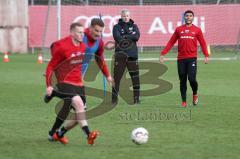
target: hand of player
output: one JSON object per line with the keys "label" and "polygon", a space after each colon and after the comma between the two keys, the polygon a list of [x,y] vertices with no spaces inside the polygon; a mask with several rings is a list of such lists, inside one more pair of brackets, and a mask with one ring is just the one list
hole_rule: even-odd
{"label": "hand of player", "polygon": [[50,86],[46,88],[46,94],[47,96],[51,96],[51,95],[53,91],[53,87],[51,86]]}
{"label": "hand of player", "polygon": [[209,62],[209,57],[205,57],[204,62],[206,64],[210,63]]}
{"label": "hand of player", "polygon": [[162,63],[165,61],[164,56],[160,55],[160,56],[159,60],[161,64]]}
{"label": "hand of player", "polygon": [[110,83],[114,88],[114,84],[115,85],[113,80],[111,76],[108,76],[107,79],[108,83]]}

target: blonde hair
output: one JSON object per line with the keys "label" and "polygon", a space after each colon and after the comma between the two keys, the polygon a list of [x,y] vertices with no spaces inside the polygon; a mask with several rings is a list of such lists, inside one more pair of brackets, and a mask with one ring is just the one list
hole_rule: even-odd
{"label": "blonde hair", "polygon": [[130,16],[130,11],[128,9],[124,9],[122,10],[121,11],[121,16],[123,14],[127,14],[127,12]]}

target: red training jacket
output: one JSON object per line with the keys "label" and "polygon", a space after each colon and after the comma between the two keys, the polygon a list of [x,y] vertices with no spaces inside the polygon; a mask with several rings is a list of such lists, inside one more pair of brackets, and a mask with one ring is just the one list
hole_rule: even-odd
{"label": "red training jacket", "polygon": [[209,55],[207,49],[206,43],[203,36],[202,32],[200,28],[194,25],[193,25],[189,27],[185,25],[184,25],[177,27],[174,33],[164,49],[161,51],[161,55],[164,55],[168,53],[168,52],[173,46],[178,39],[178,60],[190,58],[197,58],[197,41],[199,41],[201,47],[204,55],[206,57],[210,56]]}
{"label": "red training jacket", "polygon": [[68,36],[58,41],[54,42],[51,48],[52,57],[49,63],[48,64],[46,71],[46,83],[47,87],[52,85],[52,76],[53,72],[55,73],[57,80],[58,83],[67,83],[78,86],[83,86],[83,83],[81,73],[81,69],[82,63],[84,56],[86,47],[84,43],[80,43],[80,45],[76,46],[73,44],[71,36]]}

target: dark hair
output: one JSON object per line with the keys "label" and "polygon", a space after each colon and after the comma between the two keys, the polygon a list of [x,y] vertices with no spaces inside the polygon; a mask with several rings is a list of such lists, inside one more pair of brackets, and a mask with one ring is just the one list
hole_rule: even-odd
{"label": "dark hair", "polygon": [[70,31],[71,31],[76,27],[83,27],[83,25],[81,23],[77,22],[73,23],[70,25]]}
{"label": "dark hair", "polygon": [[91,21],[91,26],[99,25],[100,27],[104,27],[104,21],[103,23],[102,19],[98,18],[93,18]]}
{"label": "dark hair", "polygon": [[187,13],[191,13],[194,17],[194,12],[192,10],[188,10],[184,12],[184,17]]}

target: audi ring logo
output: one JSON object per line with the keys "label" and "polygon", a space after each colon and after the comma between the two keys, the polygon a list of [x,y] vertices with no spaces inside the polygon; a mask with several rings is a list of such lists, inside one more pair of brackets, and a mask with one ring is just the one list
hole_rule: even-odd
{"label": "audi ring logo", "polygon": [[[103,37],[111,37],[112,35],[112,30],[114,25],[117,24],[118,20],[120,19],[120,15],[115,16],[105,15],[103,16],[101,16],[101,18],[104,22],[105,23],[105,27],[103,33]],[[89,16],[91,17],[85,16],[79,16],[74,19],[73,22],[81,22],[84,26],[85,27],[87,28],[90,24],[91,20],[94,18],[99,18],[98,14],[93,16]]]}

